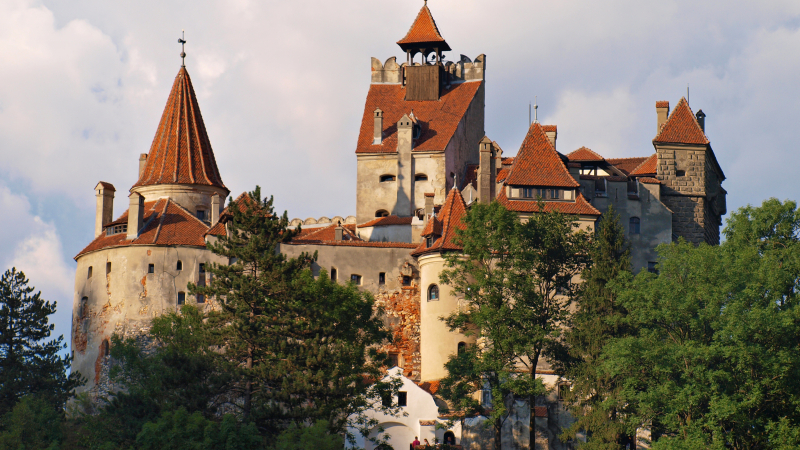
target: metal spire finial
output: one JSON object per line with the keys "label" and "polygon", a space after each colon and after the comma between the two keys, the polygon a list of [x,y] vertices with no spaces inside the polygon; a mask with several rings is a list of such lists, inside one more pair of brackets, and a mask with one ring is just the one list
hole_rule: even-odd
{"label": "metal spire finial", "polygon": [[186,31],[182,30],[182,37],[178,39],[178,43],[180,43],[182,47],[182,51],[181,51],[180,55],[182,59],[182,63],[181,67],[185,67],[185,58],[186,54],[184,50],[184,46],[186,42],[185,37],[185,32]]}
{"label": "metal spire finial", "polygon": [[538,96],[535,96],[535,99],[533,107],[534,109],[534,123],[539,123],[538,120],[538,106],[537,102]]}

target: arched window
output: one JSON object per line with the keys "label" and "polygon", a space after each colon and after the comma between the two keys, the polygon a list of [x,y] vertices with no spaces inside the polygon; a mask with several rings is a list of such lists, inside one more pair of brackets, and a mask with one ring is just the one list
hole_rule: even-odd
{"label": "arched window", "polygon": [[378,210],[377,212],[376,210],[375,217],[378,218],[383,217],[387,217],[389,216],[389,212],[385,210]]}
{"label": "arched window", "polygon": [[429,287],[428,292],[428,300],[431,301],[439,300],[439,289],[437,285],[432,283]]}
{"label": "arched window", "polygon": [[380,178],[380,182],[387,182],[396,181],[396,177],[393,175],[381,175]]}
{"label": "arched window", "polygon": [[629,223],[629,234],[633,235],[634,234],[640,234],[640,218],[636,217],[631,217]]}
{"label": "arched window", "polygon": [[464,342],[459,342],[457,345],[457,353],[459,354],[463,354],[466,350],[466,343]]}
{"label": "arched window", "polygon": [[445,445],[455,446],[456,445],[456,441],[454,433],[452,431],[448,431],[444,433],[443,440]]}
{"label": "arched window", "polygon": [[87,279],[92,277],[92,274],[93,270],[92,266],[89,266],[88,269],[87,275]]}
{"label": "arched window", "polygon": [[178,260],[176,266],[176,270],[181,271],[183,267],[182,261],[180,260]]}
{"label": "arched window", "polygon": [[416,174],[415,177],[415,181],[427,181],[428,179],[427,175],[425,174]]}
{"label": "arched window", "polygon": [[106,265],[106,273],[107,275],[110,274],[111,270],[111,262],[107,262]]}

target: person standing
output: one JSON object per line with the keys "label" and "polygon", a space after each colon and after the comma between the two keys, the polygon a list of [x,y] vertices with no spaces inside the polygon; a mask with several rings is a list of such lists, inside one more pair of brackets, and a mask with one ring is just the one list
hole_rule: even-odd
{"label": "person standing", "polygon": [[411,445],[412,447],[412,449],[414,449],[418,446],[420,445],[420,441],[419,441],[417,436],[415,436],[414,440]]}

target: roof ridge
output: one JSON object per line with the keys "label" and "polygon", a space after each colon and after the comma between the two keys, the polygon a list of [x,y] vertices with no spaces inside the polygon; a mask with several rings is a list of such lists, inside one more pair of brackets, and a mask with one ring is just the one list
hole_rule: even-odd
{"label": "roof ridge", "polygon": [[[398,41],[397,44],[406,44],[426,42],[446,42],[441,34],[426,2],[420,10],[405,37]],[[427,19],[427,23],[421,22]],[[418,34],[420,36],[411,36]],[[431,37],[431,30],[433,34]]]}
{"label": "roof ridge", "polygon": [[[637,175],[637,173],[644,165],[649,163],[651,159],[656,158],[657,160],[657,153],[654,153],[648,157],[646,157],[644,161],[643,161],[632,170],[630,171],[630,175]],[[644,172],[647,173],[654,173],[652,172]]]}
{"label": "roof ridge", "polygon": [[[704,131],[700,126],[688,102],[685,97],[681,97],[673,110],[667,119],[661,126],[657,135],[653,140],[653,142],[696,144],[705,145],[710,143]],[[689,124],[685,123],[686,118],[684,117],[687,112],[691,119]],[[686,126],[690,127],[687,130]]]}
{"label": "roof ridge", "polygon": [[[579,183],[570,174],[560,154],[556,150],[538,122],[534,122],[530,126],[526,135],[514,160],[506,180],[507,184],[570,187],[578,187]],[[547,152],[552,152],[552,159]],[[538,169],[533,171],[534,166]],[[526,171],[531,173],[521,172]]]}

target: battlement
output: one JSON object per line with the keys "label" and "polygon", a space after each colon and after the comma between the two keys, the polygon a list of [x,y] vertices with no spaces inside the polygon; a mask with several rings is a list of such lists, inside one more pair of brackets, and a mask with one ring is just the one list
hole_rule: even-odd
{"label": "battlement", "polygon": [[[444,83],[449,84],[470,81],[485,80],[486,56],[482,54],[476,57],[474,61],[464,55],[460,55],[460,60],[457,62],[447,61],[442,64],[444,73],[448,74]],[[405,84],[404,76],[406,67],[409,63],[398,64],[395,57],[390,57],[382,64],[378,59],[373,57],[371,60],[371,83],[376,84]],[[413,63],[414,67],[422,65],[417,63]]]}

